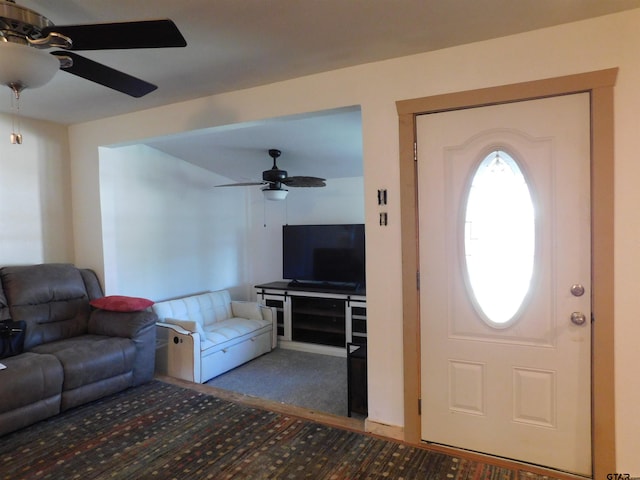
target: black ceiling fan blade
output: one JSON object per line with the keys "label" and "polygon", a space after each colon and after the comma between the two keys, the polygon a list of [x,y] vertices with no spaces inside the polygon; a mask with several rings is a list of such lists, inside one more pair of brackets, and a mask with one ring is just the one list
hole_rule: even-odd
{"label": "black ceiling fan blade", "polygon": [[317,177],[303,176],[292,176],[284,179],[280,182],[287,186],[292,187],[322,187],[326,186],[325,179]]}
{"label": "black ceiling fan blade", "polygon": [[62,68],[62,70],[88,80],[137,98],[141,97],[157,89],[157,86],[89,59],[71,52],[63,51],[50,52],[57,57],[69,57],[73,62],[73,66]]}
{"label": "black ceiling fan blade", "polygon": [[267,185],[270,182],[245,182],[243,183],[239,183],[227,184],[217,185],[214,187],[226,187],[247,186]]}
{"label": "black ceiling fan blade", "polygon": [[68,37],[73,41],[70,50],[95,50],[182,47],[186,47],[186,41],[172,20],[166,19],[160,20],[151,20],[111,23],[67,25],[46,27],[42,31],[44,37],[51,32],[59,33]]}

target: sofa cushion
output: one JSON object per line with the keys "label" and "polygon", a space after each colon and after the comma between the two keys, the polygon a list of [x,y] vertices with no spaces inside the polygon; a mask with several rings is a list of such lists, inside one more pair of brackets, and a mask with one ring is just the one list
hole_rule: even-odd
{"label": "sofa cushion", "polygon": [[28,323],[24,348],[28,350],[37,345],[87,333],[87,324],[90,312],[90,308],[84,280],[80,272],[75,266],[68,264],[44,264],[25,266],[11,266],[0,268],[0,276],[13,321],[24,320]]}
{"label": "sofa cushion", "polygon": [[231,310],[231,301],[229,292],[225,290],[211,292],[155,303],[152,308],[161,321],[167,318],[171,318],[181,320],[191,320],[199,322],[203,327],[221,321],[226,320],[232,317]]}
{"label": "sofa cushion", "polygon": [[1,276],[0,278],[0,321],[6,320],[10,319],[10,313],[6,297],[5,298],[4,290],[2,286]]}
{"label": "sofa cushion", "polygon": [[204,327],[204,336],[207,340],[206,345],[202,345],[202,350],[214,347],[225,348],[230,341],[233,344],[252,336],[261,329],[270,327],[270,322],[263,320],[250,320],[242,318],[232,318],[225,321],[219,322],[214,325]]}
{"label": "sofa cushion", "polygon": [[8,368],[0,370],[0,384],[3,392],[10,392],[10,394],[0,395],[0,414],[6,412],[27,406],[61,394],[64,375],[62,365],[53,355],[42,355],[30,352],[26,352],[20,355],[3,359],[2,363]]}
{"label": "sofa cushion", "polygon": [[136,352],[134,343],[131,339],[119,337],[110,337],[95,335],[83,335],[76,337],[37,346],[31,351],[54,355],[62,365],[64,372],[63,390],[70,390],[133,371]]}
{"label": "sofa cushion", "polygon": [[109,311],[120,312],[131,312],[142,311],[152,306],[155,302],[144,298],[116,295],[112,295],[95,299],[90,301],[90,305],[96,308]]}
{"label": "sofa cushion", "polygon": [[232,301],[232,313],[234,317],[244,318],[248,319],[257,320],[261,320],[263,319],[261,311],[260,306],[257,302],[239,301]]}

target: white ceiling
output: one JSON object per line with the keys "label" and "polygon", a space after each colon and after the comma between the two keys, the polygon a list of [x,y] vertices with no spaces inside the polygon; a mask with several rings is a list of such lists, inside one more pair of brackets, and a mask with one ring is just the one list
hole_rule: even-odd
{"label": "white ceiling", "polygon": [[[20,108],[23,116],[67,124],[76,123],[229,91],[260,85],[343,67],[439,49],[640,7],[640,0],[184,0],[16,0],[17,4],[33,9],[58,25],[166,18],[172,18],[189,44],[184,48],[86,52],[82,55],[158,85],[159,89],[140,99],[135,99],[61,71],[46,86],[22,92]],[[308,118],[293,132],[293,122],[262,123],[229,132],[213,131],[210,136],[189,135],[167,142],[159,141],[156,146],[179,157],[215,170],[216,158],[223,158],[218,170],[231,178],[247,178],[251,171],[235,172],[233,163],[249,156],[249,150],[261,151],[265,162],[269,167],[268,148],[278,148],[283,151],[281,168],[289,169],[289,175],[350,176],[348,171],[331,174],[328,163],[321,173],[314,173],[314,163],[330,161],[337,164],[353,155],[355,140],[345,141],[344,152],[330,153],[341,149],[338,140],[345,137],[334,131],[323,135],[324,125],[321,115],[317,121]],[[11,94],[8,87],[0,98],[0,111],[8,113],[11,108]],[[319,154],[306,164],[298,157],[312,152]],[[344,122],[351,124],[355,113],[346,111]],[[297,158],[293,165],[286,165],[287,153]],[[301,130],[304,124],[314,131]]]}
{"label": "white ceiling", "polygon": [[215,172],[237,182],[247,182],[262,181],[262,171],[272,168],[273,160],[267,153],[270,148],[280,149],[282,153],[276,162],[279,168],[287,171],[289,176],[311,176],[323,178],[338,178],[362,176],[362,145],[360,109],[354,107],[316,113],[234,125],[197,131],[179,135],[147,140],[142,143]]}

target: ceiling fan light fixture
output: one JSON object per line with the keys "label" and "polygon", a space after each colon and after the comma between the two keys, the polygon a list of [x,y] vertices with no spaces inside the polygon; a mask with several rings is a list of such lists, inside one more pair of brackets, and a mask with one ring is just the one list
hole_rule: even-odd
{"label": "ceiling fan light fixture", "polygon": [[25,88],[36,88],[44,85],[49,82],[60,68],[60,63],[58,59],[49,53],[30,46],[12,42],[0,41],[0,84],[5,85],[14,90],[21,90]]}
{"label": "ceiling fan light fixture", "polygon": [[284,200],[287,196],[288,190],[280,188],[271,188],[267,187],[262,189],[263,194],[265,199],[273,201],[279,201]]}

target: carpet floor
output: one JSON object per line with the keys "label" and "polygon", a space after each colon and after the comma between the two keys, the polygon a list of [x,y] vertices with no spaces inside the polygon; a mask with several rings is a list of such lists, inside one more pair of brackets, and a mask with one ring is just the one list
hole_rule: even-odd
{"label": "carpet floor", "polygon": [[154,381],[81,407],[0,438],[0,478],[5,480],[24,479],[181,479],[314,479],[349,480],[362,479],[485,480],[542,480],[548,477],[447,455],[360,433],[331,427],[283,414],[231,402],[189,389],[158,381]]}
{"label": "carpet floor", "polygon": [[347,416],[347,358],[277,348],[273,351],[236,368],[207,382],[207,385],[243,394],[340,416]]}

